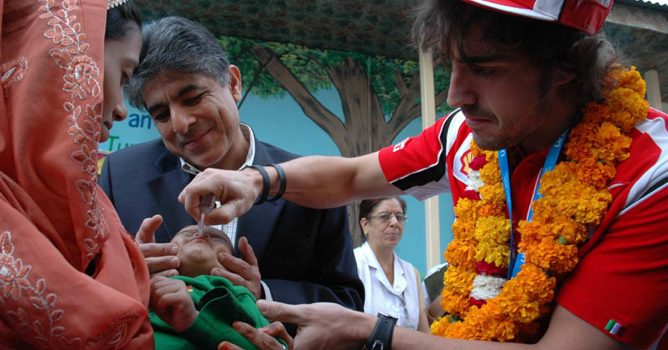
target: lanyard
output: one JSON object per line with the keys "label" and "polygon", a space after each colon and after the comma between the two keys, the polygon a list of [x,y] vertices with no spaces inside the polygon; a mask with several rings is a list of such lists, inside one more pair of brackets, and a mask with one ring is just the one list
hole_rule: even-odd
{"label": "lanyard", "polygon": [[[512,206],[512,200],[510,178],[510,172],[507,153],[506,149],[502,149],[498,151],[499,168],[500,169],[510,223],[510,258],[508,272],[508,279],[514,277],[519,271],[525,260],[524,254],[518,253],[515,247],[515,242],[512,217],[513,213]],[[533,214],[532,203],[543,196],[539,193],[540,185],[540,180],[545,173],[553,169],[557,162],[569,130],[566,130],[554,143],[550,148],[542,169],[538,176],[538,182],[535,187],[534,192],[527,216],[526,221],[531,221]]]}

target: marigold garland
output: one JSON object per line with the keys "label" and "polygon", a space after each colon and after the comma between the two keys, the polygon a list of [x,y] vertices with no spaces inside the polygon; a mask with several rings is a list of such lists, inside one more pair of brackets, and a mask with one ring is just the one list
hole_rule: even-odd
{"label": "marigold garland", "polygon": [[454,338],[500,341],[521,341],[535,338],[540,328],[537,320],[551,312],[550,306],[558,280],[574,269],[578,262],[578,248],[587,240],[587,226],[599,224],[612,198],[606,186],[615,176],[617,164],[628,158],[631,139],[627,134],[633,126],[646,118],[649,106],[644,98],[646,86],[635,67],[628,68],[614,67],[607,76],[602,103],[590,103],[585,107],[582,119],[571,131],[564,148],[561,161],[541,179],[540,193],[544,196],[533,203],[534,216],[532,222],[520,221],[517,228],[522,238],[517,250],[525,255],[526,262],[515,277],[504,282],[494,296],[480,303],[470,297],[479,276],[487,276],[485,272],[508,269],[510,223],[505,213],[505,198],[496,151],[481,150],[473,141],[470,151],[474,157],[470,164],[468,186],[457,203],[455,210],[456,221],[453,225],[454,241],[446,248],[445,257],[450,266],[445,275],[441,302],[446,315],[433,323],[431,329],[433,334]]}

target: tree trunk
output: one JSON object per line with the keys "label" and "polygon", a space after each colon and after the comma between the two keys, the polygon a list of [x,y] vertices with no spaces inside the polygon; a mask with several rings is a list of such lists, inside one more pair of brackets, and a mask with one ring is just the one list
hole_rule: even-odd
{"label": "tree trunk", "polygon": [[[327,68],[330,79],[340,95],[344,122],[321,103],[309,92],[301,81],[284,65],[273,51],[265,47],[255,46],[249,50],[259,62],[266,63],[266,69],[295,100],[307,116],[311,119],[331,137],[344,157],[352,157],[370,153],[390,144],[409,123],[421,115],[419,100],[420,94],[419,73],[415,74],[408,85],[400,74],[395,74],[395,84],[401,95],[400,101],[387,121],[378,98],[372,89],[372,85],[362,64],[351,58],[344,59],[340,65]],[[355,247],[362,243],[362,234],[359,228],[358,211],[359,203],[351,203],[348,207],[350,229]],[[441,91],[436,97],[436,102],[439,106],[445,98],[445,92]]]}

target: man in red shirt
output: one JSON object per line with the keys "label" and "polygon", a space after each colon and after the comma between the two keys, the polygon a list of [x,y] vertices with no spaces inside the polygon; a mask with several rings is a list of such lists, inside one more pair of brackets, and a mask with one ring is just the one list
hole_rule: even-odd
{"label": "man in red shirt", "polygon": [[346,349],[350,348],[437,349],[485,349],[531,347],[550,349],[601,349],[650,348],[664,334],[668,319],[668,236],[664,231],[668,221],[668,116],[650,108],[644,100],[645,86],[638,73],[619,64],[613,45],[597,34],[613,3],[602,0],[493,0],[426,0],[420,8],[414,32],[423,49],[430,49],[451,66],[448,103],[457,110],[420,134],[374,153],[356,158],[308,157],[284,163],[284,174],[270,166],[264,172],[251,169],[240,172],[204,171],[179,196],[192,216],[198,217],[199,198],[213,192],[225,205],[207,215],[207,222],[226,222],[247,210],[262,192],[284,192],[287,199],[309,207],[330,207],[358,199],[408,193],[423,199],[451,189],[455,205],[454,239],[446,252],[448,267],[442,303],[448,315],[432,326],[432,332],[445,337],[434,337],[395,327],[387,316],[373,317],[330,305],[289,306],[277,303],[259,302],[266,317],[300,325],[294,345],[298,348]]}

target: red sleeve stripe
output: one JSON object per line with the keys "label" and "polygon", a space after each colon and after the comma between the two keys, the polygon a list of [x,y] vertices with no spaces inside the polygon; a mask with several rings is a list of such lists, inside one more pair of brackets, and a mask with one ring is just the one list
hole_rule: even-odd
{"label": "red sleeve stripe", "polygon": [[444,146],[447,142],[448,129],[455,113],[451,113],[448,117],[443,118],[417,136],[409,138],[396,145],[382,149],[379,158],[386,177],[388,181],[404,191],[417,186],[424,186],[432,182],[437,182],[445,177],[446,165],[446,151]]}

